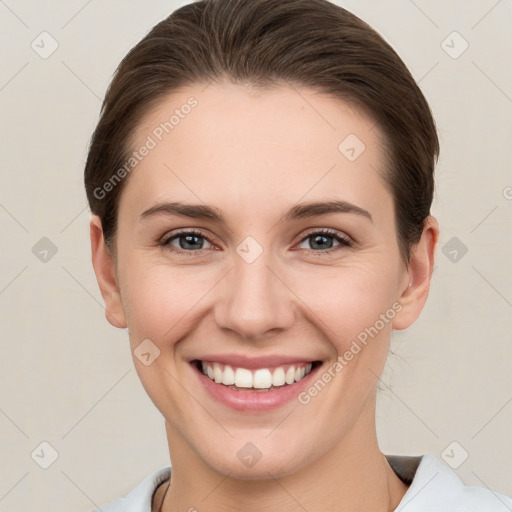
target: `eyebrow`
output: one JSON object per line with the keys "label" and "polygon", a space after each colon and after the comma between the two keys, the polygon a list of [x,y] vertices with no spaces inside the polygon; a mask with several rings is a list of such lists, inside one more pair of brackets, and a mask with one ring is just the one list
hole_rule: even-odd
{"label": "eyebrow", "polygon": [[[336,213],[347,213],[359,215],[368,219],[373,222],[372,216],[368,211],[348,202],[340,200],[335,201],[302,203],[292,207],[279,219],[278,224],[286,221],[295,220]],[[161,215],[178,216],[212,221],[216,223],[226,225],[226,221],[221,211],[217,208],[205,205],[197,204],[187,204],[179,202],[165,202],[159,203],[144,211],[141,215],[141,220]]]}

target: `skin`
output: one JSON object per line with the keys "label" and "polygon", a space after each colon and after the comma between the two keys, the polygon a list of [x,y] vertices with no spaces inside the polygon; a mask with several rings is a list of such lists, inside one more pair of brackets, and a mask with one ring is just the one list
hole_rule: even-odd
{"label": "skin", "polygon": [[[160,350],[160,355],[147,367],[134,355],[134,365],[148,395],[164,416],[172,466],[172,482],[161,509],[167,512],[194,509],[205,511],[387,511],[397,506],[407,489],[391,469],[378,445],[375,424],[377,382],[386,362],[392,329],[405,329],[417,319],[427,299],[439,232],[436,220],[428,216],[420,242],[412,248],[409,265],[402,260],[397,239],[393,198],[384,178],[383,134],[371,119],[340,101],[306,88],[292,88],[286,85],[262,91],[225,81],[207,86],[199,83],[168,96],[142,119],[133,137],[133,149],[140,147],[156,126],[194,95],[199,104],[133,170],[122,193],[118,211],[117,256],[113,258],[105,246],[99,217],[93,215],[90,226],[93,265],[106,307],[106,318],[116,327],[129,329],[132,353],[148,337]],[[323,361],[322,374],[346,352],[357,335],[376,322],[394,303],[402,309],[306,406],[294,400],[271,412],[236,412],[215,401],[204,390],[188,361],[203,354],[291,355]],[[163,200],[210,205],[222,211],[227,225],[208,220],[162,215],[141,220],[141,213]],[[286,210],[300,202],[343,200],[370,212],[372,219],[354,213],[332,213],[277,223]],[[194,228],[204,235],[179,253],[180,238],[165,246],[158,241],[180,228]],[[337,148],[348,134],[356,134],[367,148],[355,161],[349,161]],[[235,249],[249,235],[264,249],[255,262],[247,263]],[[326,227],[353,240],[350,248],[329,237],[320,249],[308,235]],[[253,443],[263,455],[253,467],[245,467],[236,454],[247,442]],[[154,507],[158,511],[166,485],[158,489]]]}

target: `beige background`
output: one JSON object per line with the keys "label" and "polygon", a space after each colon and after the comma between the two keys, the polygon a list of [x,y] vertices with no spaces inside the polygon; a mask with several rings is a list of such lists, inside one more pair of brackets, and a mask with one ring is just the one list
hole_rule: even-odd
{"label": "beige background", "polygon": [[[87,144],[98,117],[100,102],[114,69],[126,52],[156,23],[182,3],[159,0],[58,1],[0,0],[0,45],[3,54],[0,75],[1,142],[0,199],[1,270],[0,275],[0,511],[21,510],[86,511],[125,494],[146,475],[169,462],[162,418],[141,387],[131,360],[126,332],[111,327],[104,318],[102,301],[90,262],[87,207],[81,179]],[[395,47],[421,85],[435,113],[443,151],[437,171],[437,194],[433,210],[443,229],[430,299],[419,321],[407,331],[395,333],[389,362],[382,380],[377,419],[382,451],[410,455],[431,452],[453,464],[468,451],[469,457],[456,471],[467,484],[485,486],[512,496],[510,431],[512,424],[512,277],[510,262],[512,255],[512,0],[488,0],[349,0],[338,2],[370,23]],[[38,243],[45,236],[58,250],[43,263]],[[50,36],[37,36],[46,30],[59,46],[46,60],[30,47],[33,40],[40,51],[52,49]],[[51,462],[52,449],[39,443],[47,441],[59,456],[46,470],[39,465]],[[459,57],[465,40],[470,46]]]}

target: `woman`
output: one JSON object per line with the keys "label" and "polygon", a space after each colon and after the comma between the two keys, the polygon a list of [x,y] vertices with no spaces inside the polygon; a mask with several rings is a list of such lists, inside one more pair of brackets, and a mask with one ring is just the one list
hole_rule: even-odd
{"label": "woman", "polygon": [[124,498],[102,507],[103,511],[355,511],[511,511],[512,500],[486,489],[465,487],[455,473],[433,455],[410,457],[385,455],[379,449],[375,425],[376,392],[387,355],[392,330],[407,329],[419,316],[428,294],[439,230],[430,212],[439,147],[434,120],[423,95],[398,55],[372,28],[347,11],[325,0],[207,0],[184,6],[152,29],[123,59],[106,94],[100,120],[92,139],[85,171],[85,183],[91,210],[92,260],[110,324],[128,329],[135,367],[147,393],[164,417],[172,467],[162,468],[146,478]]}

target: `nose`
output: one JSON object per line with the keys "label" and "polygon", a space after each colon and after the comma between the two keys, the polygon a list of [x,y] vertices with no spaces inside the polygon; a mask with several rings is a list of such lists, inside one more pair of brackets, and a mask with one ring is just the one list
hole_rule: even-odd
{"label": "nose", "polygon": [[227,275],[221,288],[222,298],[216,302],[215,319],[219,328],[234,331],[242,338],[252,341],[262,340],[274,336],[279,332],[285,330],[291,326],[295,320],[296,309],[296,297],[287,285],[284,278],[277,269],[278,267],[264,251],[256,260],[251,263],[246,262],[243,258],[236,256],[233,270]]}

